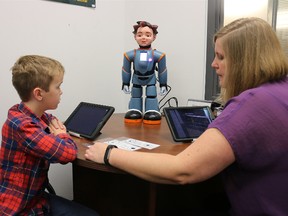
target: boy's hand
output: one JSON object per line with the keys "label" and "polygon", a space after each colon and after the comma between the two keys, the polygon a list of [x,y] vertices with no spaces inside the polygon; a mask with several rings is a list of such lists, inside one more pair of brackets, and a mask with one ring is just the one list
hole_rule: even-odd
{"label": "boy's hand", "polygon": [[53,118],[50,123],[49,126],[49,127],[51,134],[57,135],[63,133],[67,133],[65,125],[60,121],[56,118]]}

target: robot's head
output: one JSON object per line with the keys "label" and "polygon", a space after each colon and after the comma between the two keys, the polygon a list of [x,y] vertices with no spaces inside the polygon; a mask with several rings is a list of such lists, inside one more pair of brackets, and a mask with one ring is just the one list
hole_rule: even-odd
{"label": "robot's head", "polygon": [[152,29],[155,36],[158,32],[157,30],[158,26],[156,25],[152,25],[148,22],[144,21],[137,21],[137,25],[134,25],[133,27],[134,29],[133,34],[136,34],[139,27],[146,27],[146,26]]}

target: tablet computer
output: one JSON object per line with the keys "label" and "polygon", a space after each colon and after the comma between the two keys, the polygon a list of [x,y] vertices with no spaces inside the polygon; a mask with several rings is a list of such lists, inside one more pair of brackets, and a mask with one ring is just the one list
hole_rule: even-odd
{"label": "tablet computer", "polygon": [[101,130],[104,126],[113,113],[115,109],[111,106],[96,104],[84,102],[80,102],[80,103],[71,114],[64,123],[68,132],[69,133],[74,136],[87,138],[88,139],[93,140],[99,135]]}
{"label": "tablet computer", "polygon": [[211,110],[209,106],[187,106],[183,107],[167,107],[162,109],[165,115],[166,120],[173,137],[174,141],[178,142],[182,142],[191,141],[199,137],[207,128],[209,124],[213,121],[214,117]]}

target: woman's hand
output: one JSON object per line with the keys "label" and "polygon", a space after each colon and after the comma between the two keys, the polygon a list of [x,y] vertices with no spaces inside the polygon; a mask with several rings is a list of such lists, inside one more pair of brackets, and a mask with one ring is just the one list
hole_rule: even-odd
{"label": "woman's hand", "polygon": [[89,146],[85,154],[85,158],[93,161],[99,163],[104,163],[104,156],[107,146],[107,144],[98,142],[95,142],[94,145]]}

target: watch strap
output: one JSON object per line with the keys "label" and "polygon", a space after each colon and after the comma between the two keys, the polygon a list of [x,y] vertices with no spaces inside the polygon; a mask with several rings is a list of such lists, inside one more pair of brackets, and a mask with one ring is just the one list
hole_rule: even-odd
{"label": "watch strap", "polygon": [[117,148],[117,146],[115,145],[108,145],[105,152],[104,157],[104,161],[105,165],[110,165],[109,160],[110,153],[113,148]]}

